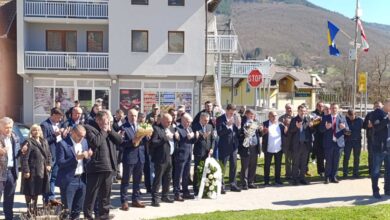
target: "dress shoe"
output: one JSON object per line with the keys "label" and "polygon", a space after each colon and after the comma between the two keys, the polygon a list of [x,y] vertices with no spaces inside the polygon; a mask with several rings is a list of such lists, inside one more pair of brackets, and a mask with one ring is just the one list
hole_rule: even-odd
{"label": "dress shoe", "polygon": [[326,178],[324,182],[324,184],[329,184],[330,180],[329,182],[329,178]]}
{"label": "dress shoe", "polygon": [[175,201],[184,202],[184,199],[179,195],[175,195],[174,198]]}
{"label": "dress shoe", "polygon": [[121,208],[121,210],[126,211],[130,210],[129,209],[128,203],[126,202],[124,203],[122,203]]}
{"label": "dress shoe", "polygon": [[185,199],[189,200],[190,199],[195,199],[195,196],[193,194],[187,193],[185,194],[183,194],[182,198]]}
{"label": "dress shoe", "polygon": [[300,183],[303,185],[309,185],[309,182],[303,179],[304,180],[300,180]]}
{"label": "dress shoe", "polygon": [[306,172],[305,176],[309,177],[313,176],[308,172]]}
{"label": "dress shoe", "polygon": [[373,197],[377,199],[381,199],[381,194],[380,196],[379,192],[374,192],[373,195]]}
{"label": "dress shoe", "polygon": [[250,184],[247,186],[251,189],[256,189],[258,187],[254,184]]}
{"label": "dress shoe", "polygon": [[132,207],[141,208],[145,208],[145,204],[140,201],[133,201],[132,203]]}
{"label": "dress shoe", "polygon": [[156,207],[160,207],[160,203],[156,200],[152,200],[151,206]]}
{"label": "dress shoe", "polygon": [[283,182],[280,180],[276,180],[275,183],[275,185],[283,185]]}
{"label": "dress shoe", "polygon": [[293,180],[292,183],[292,185],[296,186],[299,185],[298,181],[297,180]]}
{"label": "dress shoe", "polygon": [[226,190],[225,189],[221,189],[221,194],[226,194]]}
{"label": "dress shoe", "polygon": [[230,189],[230,191],[236,192],[240,192],[241,190],[238,186],[234,185],[232,185]]}
{"label": "dress shoe", "polygon": [[264,185],[264,187],[270,186],[272,185],[268,182],[266,182],[262,185]]}
{"label": "dress shoe", "polygon": [[167,196],[163,197],[161,199],[162,202],[169,203],[174,203],[174,200]]}
{"label": "dress shoe", "polygon": [[243,190],[248,190],[248,185],[245,185],[240,188]]}
{"label": "dress shoe", "polygon": [[338,183],[340,182],[336,179],[338,178],[332,178],[331,181],[333,183]]}

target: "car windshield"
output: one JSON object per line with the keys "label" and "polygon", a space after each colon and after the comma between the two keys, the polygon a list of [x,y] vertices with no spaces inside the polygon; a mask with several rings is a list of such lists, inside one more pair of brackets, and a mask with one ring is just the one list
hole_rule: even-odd
{"label": "car windshield", "polygon": [[22,126],[18,126],[19,129],[23,137],[26,139],[28,138],[29,132],[30,130],[26,127]]}

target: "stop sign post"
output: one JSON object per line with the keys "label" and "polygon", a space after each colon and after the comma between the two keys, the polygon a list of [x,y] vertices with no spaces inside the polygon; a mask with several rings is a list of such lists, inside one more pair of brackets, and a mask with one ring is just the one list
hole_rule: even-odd
{"label": "stop sign post", "polygon": [[253,69],[255,70],[252,70],[249,74],[247,78],[247,81],[251,88],[258,88],[262,82],[263,78],[262,80],[262,73],[257,69]]}

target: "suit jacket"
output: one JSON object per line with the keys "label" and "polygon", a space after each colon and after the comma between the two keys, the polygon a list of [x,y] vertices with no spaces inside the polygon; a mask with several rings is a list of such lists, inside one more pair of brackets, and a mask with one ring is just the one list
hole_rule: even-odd
{"label": "suit jacket", "polygon": [[[206,111],[204,108],[202,111],[198,112],[198,113],[193,120],[192,127],[194,130],[195,126],[199,126],[200,124],[200,117],[201,113],[206,112]],[[214,112],[212,111],[213,112],[209,113],[210,116],[208,124],[209,124],[214,128],[213,120],[212,119],[214,116]]]}
{"label": "suit jacket", "polygon": [[[57,163],[59,167],[58,173],[62,175],[57,175],[56,184],[56,186],[62,188],[68,185],[75,175],[75,173],[77,166],[78,162],[76,156],[76,154],[73,143],[70,136],[69,135],[66,139],[61,141],[58,145],[56,153],[57,161]],[[83,139],[81,143],[82,147],[82,151],[88,151],[88,144],[86,139]],[[84,160],[84,172],[85,174],[86,165],[88,161],[89,160]]]}
{"label": "suit jacket", "polygon": [[[152,127],[154,128],[153,134],[151,140],[151,144],[150,148],[151,152],[151,159],[153,163],[162,164],[166,163],[171,160],[170,150],[171,148],[169,141],[166,135],[165,130],[162,126],[163,125],[156,125]],[[170,127],[171,133],[175,133],[176,129]],[[174,138],[174,142],[176,141]]]}
{"label": "suit jacket", "polygon": [[194,156],[203,158],[207,156],[211,148],[212,149],[213,149],[215,144],[214,139],[214,134],[213,136],[214,129],[212,125],[208,124],[206,124],[205,128],[206,132],[210,132],[210,135],[206,138],[203,137],[204,132],[202,127],[199,122],[198,124],[195,125],[193,129],[194,132],[198,131],[200,135],[199,136],[197,140],[195,141],[193,151]]}
{"label": "suit jacket", "polygon": [[389,126],[390,120],[387,113],[385,112],[381,109],[376,109],[372,114],[371,118],[373,126],[372,148],[374,152],[380,152],[387,151],[387,138],[389,138]]}
{"label": "suit jacket", "polygon": [[[194,132],[194,137],[190,139],[187,138],[188,131],[182,126],[184,125],[179,125],[177,128],[180,138],[177,145],[176,144],[176,148],[174,152],[174,160],[182,162],[188,160],[188,159],[191,160],[192,150],[192,146],[196,141],[195,133]],[[193,131],[191,127],[188,127],[189,132],[191,132]]]}
{"label": "suit jacket", "polygon": [[[19,178],[18,177],[19,167],[19,163],[18,159],[21,153],[20,150],[20,144],[19,139],[13,132],[11,135],[11,139],[13,155],[13,160],[14,164],[13,165],[14,169],[12,169],[12,175],[13,173],[15,179]],[[7,180],[8,160],[8,156],[6,153],[4,156],[0,156],[0,181],[4,181]],[[0,137],[0,148],[5,148],[4,137]]]}
{"label": "suit jacket", "polygon": [[[268,152],[268,145],[269,133],[267,133],[262,135],[262,148],[263,152]],[[287,135],[284,131],[285,127],[282,123],[279,123],[279,127],[281,132],[281,145],[282,149],[284,145],[286,140],[284,137],[288,136]],[[262,123],[265,128],[269,128],[270,121],[268,120]]]}
{"label": "suit jacket", "polygon": [[[52,156],[52,163],[53,161],[53,164],[56,159],[56,153],[57,139],[55,133],[53,129],[53,126],[50,120],[50,118],[48,118],[48,119],[41,123],[41,126],[40,124],[43,134],[44,138],[46,139],[49,145]],[[61,127],[61,126],[62,125],[58,126]]]}
{"label": "suit jacket", "polygon": [[91,121],[91,124],[85,125],[86,131],[86,137],[88,144],[89,148],[93,150],[93,154],[87,165],[86,169],[86,173],[96,173],[101,172],[114,171],[118,170],[117,163],[116,149],[122,142],[122,138],[119,134],[112,130],[108,132],[102,131],[99,127],[95,121]]}
{"label": "suit jacket", "polygon": [[125,164],[137,164],[138,162],[145,163],[145,150],[146,138],[144,138],[141,142],[139,146],[134,146],[133,141],[135,137],[135,133],[131,126],[128,122],[123,125],[122,124],[122,129],[125,133],[124,139],[123,140],[123,144],[122,142],[121,147],[123,150],[123,155],[122,162]]}
{"label": "suit jacket", "polygon": [[347,117],[346,116],[346,120],[349,128],[351,132],[351,135],[345,136],[345,140],[348,141],[357,140],[360,145],[362,137],[363,119],[359,117],[357,117],[352,121]]}
{"label": "suit jacket", "polygon": [[293,152],[295,148],[296,149],[300,147],[300,130],[296,125],[297,122],[302,120],[303,121],[303,126],[304,138],[304,142],[308,143],[308,146],[311,146],[312,142],[312,134],[314,129],[309,127],[310,119],[307,115],[302,119],[298,115],[292,119],[289,126],[288,132],[289,138],[290,143],[291,141],[291,149]]}
{"label": "suit jacket", "polygon": [[36,176],[43,178],[46,175],[48,175],[46,171],[46,166],[50,166],[51,164],[51,155],[49,147],[46,140],[41,138],[40,139],[40,143],[35,140],[36,139],[30,138],[24,142],[28,143],[28,150],[26,154],[22,156],[22,172],[25,173],[30,173],[30,175],[33,179]]}
{"label": "suit jacket", "polygon": [[371,118],[373,114],[374,111],[368,113],[367,114],[364,119],[363,123],[363,127],[366,131],[366,136],[368,140],[366,141],[370,144],[372,143],[369,143],[372,138],[373,132],[373,128],[369,128],[368,125],[369,121],[373,122],[372,121]]}
{"label": "suit jacket", "polygon": [[[328,129],[327,130],[325,126],[326,122],[331,123],[332,123],[332,117],[331,115],[327,115],[323,116],[320,126],[320,130],[323,134],[324,132],[323,141],[323,145],[325,149],[330,147],[332,146],[333,138],[333,133],[335,132],[335,133],[337,145],[340,147],[344,147],[345,145],[344,134],[345,130],[349,130],[348,124],[345,117],[340,114],[338,114],[336,118],[336,132],[333,128]],[[345,129],[340,129],[339,127],[340,123],[344,123],[346,127]]]}
{"label": "suit jacket", "polygon": [[234,129],[229,129],[226,124],[227,122],[226,114],[223,115],[217,118],[216,129],[217,127],[217,133],[219,137],[218,146],[218,151],[220,158],[223,158],[229,155],[233,152],[238,149],[239,141],[239,131],[236,125],[234,124],[232,125]]}

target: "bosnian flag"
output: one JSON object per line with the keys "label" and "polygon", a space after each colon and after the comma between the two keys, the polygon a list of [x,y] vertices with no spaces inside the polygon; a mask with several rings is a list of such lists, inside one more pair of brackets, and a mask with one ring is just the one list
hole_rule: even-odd
{"label": "bosnian flag", "polygon": [[363,27],[360,19],[358,19],[358,25],[360,29],[361,33],[362,47],[362,49],[366,52],[368,52],[369,48],[369,44],[368,44],[366,35],[365,34],[364,29]]}

